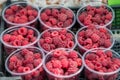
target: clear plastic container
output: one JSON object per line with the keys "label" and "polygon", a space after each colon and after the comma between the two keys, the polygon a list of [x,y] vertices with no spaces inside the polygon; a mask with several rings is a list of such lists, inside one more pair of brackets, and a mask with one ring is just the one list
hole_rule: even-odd
{"label": "clear plastic container", "polygon": [[[49,80],[80,80],[79,77],[80,79],[80,75],[82,71],[84,66],[82,65],[79,69],[78,71],[73,74],[65,75],[59,75],[55,74],[48,70],[46,66],[46,62],[48,62],[51,58],[54,51],[53,49],[52,51],[48,53],[45,57],[45,59],[43,63],[44,70],[45,70]],[[68,52],[72,51],[70,49],[60,48],[56,49],[57,50],[63,50]],[[78,57],[81,58],[83,57],[78,53]]]}
{"label": "clear plastic container", "polygon": [[41,8],[41,10],[39,12],[39,21],[41,25],[40,26],[41,30],[43,31],[47,29],[58,28],[60,27],[54,27],[46,25],[41,19],[40,14],[46,9],[50,9],[54,8],[59,9],[64,8],[71,11],[73,14],[73,20],[72,24],[64,28],[65,29],[69,29],[74,26],[74,25],[76,21],[76,17],[74,12],[69,8],[68,8],[61,6],[49,6]]}
{"label": "clear plastic container", "polygon": [[[80,28],[77,32],[75,36],[76,40],[76,41],[78,44],[78,48],[82,55],[83,54],[85,53],[83,52],[87,52],[85,51],[90,50],[86,48],[81,45],[78,40],[78,33],[83,30],[86,30],[87,29],[86,25],[85,27]],[[112,31],[106,28],[105,28],[109,33],[111,36],[111,41],[112,43],[110,47],[107,48],[110,49],[113,47],[113,46],[115,42],[115,38],[114,40]],[[97,29],[102,28],[103,28],[102,25],[101,27],[97,27]]]}
{"label": "clear plastic container", "polygon": [[[77,16],[76,14],[77,20],[77,21],[80,25],[82,27],[86,26],[80,21],[78,17],[79,15],[80,14],[85,11],[86,11],[86,7],[89,5],[95,7],[99,7],[103,5],[111,12],[112,12],[112,18],[107,24],[103,25],[102,26],[106,27],[110,29],[111,29],[113,20],[114,20],[115,16],[114,10],[108,5],[103,3],[97,2],[90,2],[86,3],[83,3],[83,7],[81,7],[77,12]],[[95,26],[99,26],[101,25],[97,25]]]}
{"label": "clear plastic container", "polygon": [[20,26],[26,25],[34,27],[36,27],[38,23],[37,18],[38,20],[38,13],[36,17],[36,18],[31,21],[30,21],[26,23],[15,23],[11,22],[6,19],[5,14],[6,9],[7,9],[13,5],[17,5],[23,7],[28,5],[32,7],[38,12],[39,12],[39,8],[35,6],[31,5],[26,2],[17,2],[13,3],[4,8],[3,13],[2,11],[2,16],[4,20],[7,24],[7,27],[11,27],[15,26],[19,25],[17,26],[22,25]]}
{"label": "clear plastic container", "polygon": [[[23,80],[40,80],[38,79],[43,80],[47,77],[45,77],[45,72],[42,66],[43,64],[44,59],[45,57],[44,52],[40,49],[36,47],[28,47],[24,48],[18,49],[10,54],[7,58],[5,62],[5,67],[8,72],[13,76],[21,76]],[[14,56],[21,57],[16,55],[23,55],[21,53],[23,49],[26,49],[33,52],[34,54],[39,53],[41,55],[41,59],[42,59],[40,64],[37,64],[39,65],[30,70],[25,72],[18,72],[20,73],[13,71],[11,71],[8,66],[9,66],[10,62],[9,61],[12,56]],[[36,73],[33,72],[35,72],[38,71],[39,73],[39,75],[35,76],[32,75]],[[23,60],[22,62],[24,62]],[[41,68],[41,72],[40,70]]]}
{"label": "clear plastic container", "polygon": [[[48,29],[44,31],[41,33],[39,40],[40,38],[41,40],[42,35],[46,32],[50,31],[50,32],[54,31],[58,31],[63,29]],[[75,49],[75,48],[77,44],[75,39],[75,35],[71,30],[67,30],[67,32],[71,33],[73,35],[74,39],[74,46],[71,48],[72,50]],[[46,54],[50,52],[51,51],[48,51],[42,48],[42,46],[38,40],[38,47],[42,49]]]}
{"label": "clear plastic container", "polygon": [[[111,51],[112,53],[112,58],[116,58],[120,59],[120,55],[116,52],[114,50],[102,48],[98,48],[89,50],[87,52],[86,51],[82,58],[84,66],[85,66],[85,73],[84,71],[86,79],[87,80],[116,80],[119,75],[118,76],[120,69],[120,68],[119,68],[115,70],[111,70],[108,72],[102,72],[101,70],[101,72],[94,70],[87,65],[85,61],[87,53],[88,54],[93,53],[97,51],[98,50],[103,50],[104,52],[108,51]],[[106,61],[109,62],[109,60]],[[104,54],[105,54],[106,53],[104,53]],[[107,59],[107,58],[106,57],[106,59]],[[112,63],[112,65],[113,65],[113,64]],[[108,69],[109,69],[109,68],[108,67]]]}
{"label": "clear plastic container", "polygon": [[18,28],[24,27],[22,26],[16,26],[8,28],[1,33],[1,37],[0,37],[2,44],[3,42],[4,48],[5,50],[8,55],[11,53],[15,50],[19,48],[24,48],[28,46],[36,46],[36,44],[39,39],[39,34],[40,34],[38,30],[30,26],[24,26],[26,28],[29,29],[33,30],[36,37],[36,40],[31,43],[28,44],[23,46],[14,46],[7,43],[3,40],[3,36],[6,34],[8,34],[14,31],[20,29]]}

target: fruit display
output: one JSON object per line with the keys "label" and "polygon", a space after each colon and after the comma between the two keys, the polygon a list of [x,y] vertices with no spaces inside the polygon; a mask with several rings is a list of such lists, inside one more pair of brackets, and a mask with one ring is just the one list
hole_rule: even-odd
{"label": "fruit display", "polygon": [[4,45],[5,48],[7,53],[9,54],[10,53],[13,51],[14,51],[14,49],[20,48],[28,46],[32,46],[36,44],[39,38],[39,33],[35,28],[28,26],[13,26],[15,27],[11,27],[5,30],[1,33],[1,40]]}
{"label": "fruit display", "polygon": [[78,31],[76,35],[76,39],[80,50],[82,53],[88,50],[88,49],[97,48],[101,48],[99,47],[106,48],[111,48],[114,44],[113,34],[112,33],[109,29],[101,27],[98,28],[93,26],[87,26],[89,27],[84,27],[79,30]]}
{"label": "fruit display", "polygon": [[95,49],[87,51],[83,56],[84,59],[83,60],[85,67],[85,75],[87,79],[88,77],[88,80],[114,80],[118,77],[118,73],[120,68],[120,55],[114,51],[112,50],[107,50],[100,48],[102,49]]}
{"label": "fruit display", "polygon": [[75,36],[73,35],[75,35],[72,31],[64,29],[49,29],[41,33],[40,40],[39,38],[38,46],[44,50],[44,52],[48,53],[48,52],[57,48],[63,48],[74,49],[76,46]]}
{"label": "fruit display", "polygon": [[6,60],[5,64],[6,68],[12,75],[21,76],[22,76],[23,80],[44,80],[45,76],[45,74],[43,68],[41,67],[44,59],[44,53],[39,48],[35,47],[26,47],[28,48],[20,49],[15,51],[11,54],[10,54]]}
{"label": "fruit display", "polygon": [[58,48],[60,49],[56,49],[52,51],[46,55],[45,60],[43,63],[43,66],[45,70],[48,74],[48,79],[51,80],[55,80],[57,79],[60,80],[58,79],[63,80],[79,80],[79,76],[81,71],[82,71],[83,67],[83,64],[81,59],[81,55],[77,52],[76,51],[62,48]]}
{"label": "fruit display", "polygon": [[[110,25],[112,22],[114,18],[114,12],[111,7],[107,6],[108,5],[104,5],[98,6],[96,3],[96,6],[88,5],[79,9],[77,13],[77,20],[81,26],[88,26],[92,24],[96,25],[97,26],[105,26],[106,27]],[[109,28],[111,27],[107,27]]]}
{"label": "fruit display", "polygon": [[14,25],[30,25],[34,27],[36,26],[37,20],[36,22],[38,15],[38,10],[39,12],[38,8],[34,7],[30,5],[26,5],[28,4],[24,2],[17,2],[19,3],[14,3],[10,5],[4,9],[2,15],[4,20],[9,24],[8,27],[10,27]]}
{"label": "fruit display", "polygon": [[59,7],[55,6],[57,7],[52,6],[48,7],[42,8],[39,14],[39,20],[42,25],[41,28],[42,26],[43,30],[47,28],[71,28],[75,23],[75,15],[71,9],[63,7],[57,6]]}

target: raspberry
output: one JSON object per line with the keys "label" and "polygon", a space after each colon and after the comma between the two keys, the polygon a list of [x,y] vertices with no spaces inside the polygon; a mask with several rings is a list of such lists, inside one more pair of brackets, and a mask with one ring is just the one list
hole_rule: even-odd
{"label": "raspberry", "polygon": [[52,26],[51,22],[45,22],[46,25],[51,27]]}
{"label": "raspberry", "polygon": [[26,74],[24,78],[26,79],[24,80],[31,80],[32,78],[33,77],[29,74],[27,76]]}
{"label": "raspberry", "polygon": [[107,51],[105,52],[107,56],[108,57],[112,57],[113,56],[111,51]]}
{"label": "raspberry", "polygon": [[9,15],[13,14],[13,10],[11,9],[6,9],[5,14]]}
{"label": "raspberry", "polygon": [[42,48],[46,50],[46,51],[50,51],[50,45],[46,43],[44,43],[43,45],[42,43]]}
{"label": "raspberry", "polygon": [[102,46],[104,45],[105,41],[105,39],[101,38],[100,38],[98,42],[99,45]]}
{"label": "raspberry", "polygon": [[79,69],[75,67],[70,67],[69,69],[68,67],[68,71],[67,69],[68,74],[72,74],[78,71]]}
{"label": "raspberry", "polygon": [[9,60],[11,62],[16,62],[18,60],[16,56],[11,56]]}
{"label": "raspberry", "polygon": [[52,16],[57,17],[58,17],[59,12],[58,9],[53,8],[52,11]]}
{"label": "raspberry", "polygon": [[73,18],[73,14],[71,10],[66,10],[66,14],[68,18]]}
{"label": "raspberry", "polygon": [[44,39],[45,43],[49,43],[48,44],[52,43],[52,38],[51,37],[47,37]]}
{"label": "raspberry", "polygon": [[13,35],[10,37],[10,42],[15,40],[17,37]]}
{"label": "raspberry", "polygon": [[63,28],[63,22],[59,22],[58,21],[57,26],[61,28],[62,26]]}
{"label": "raspberry", "polygon": [[62,13],[66,13],[66,9],[65,8],[61,8],[60,11]]}
{"label": "raspberry", "polygon": [[41,54],[40,53],[36,53],[34,54],[33,54],[35,59],[37,59],[41,58]]}
{"label": "raspberry", "polygon": [[11,35],[9,34],[5,34],[4,36],[3,34],[3,39],[5,42],[9,42],[11,37]]}
{"label": "raspberry", "polygon": [[54,44],[50,44],[50,48],[51,50],[55,49],[55,45]]}
{"label": "raspberry", "polygon": [[70,26],[71,22],[68,20],[66,20],[63,25],[63,27],[67,27]]}
{"label": "raspberry", "polygon": [[92,21],[87,19],[85,20],[84,21],[84,25],[88,26],[88,25],[92,24]]}
{"label": "raspberry", "polygon": [[63,13],[62,13],[58,15],[58,19],[62,22],[66,21],[67,19],[67,15]]}
{"label": "raspberry", "polygon": [[33,16],[36,17],[37,17],[38,13],[37,10],[34,9],[33,12]]}
{"label": "raspberry", "polygon": [[84,44],[88,44],[92,45],[93,44],[91,39],[89,38],[87,38],[84,42]]}
{"label": "raspberry", "polygon": [[45,9],[45,11],[44,11],[47,15],[51,15],[51,13],[52,13],[50,9]]}
{"label": "raspberry", "polygon": [[24,67],[23,70],[23,72],[27,72],[31,70],[30,69],[29,67]]}
{"label": "raspberry", "polygon": [[33,15],[33,10],[27,10],[27,14],[30,16]]}
{"label": "raspberry", "polygon": [[67,48],[72,48],[74,46],[74,42],[72,41],[68,41],[67,46]]}
{"label": "raspberry", "polygon": [[60,57],[62,55],[62,51],[60,50],[55,50],[53,54],[54,57]]}
{"label": "raspberry", "polygon": [[34,68],[33,64],[26,64],[25,68],[26,67],[29,67],[31,71],[33,68],[34,70]]}
{"label": "raspberry", "polygon": [[28,19],[30,21],[34,20],[36,18],[33,16],[29,16]]}
{"label": "raspberry", "polygon": [[74,38],[72,33],[66,33],[66,38],[70,38],[68,39],[73,40],[73,38]]}
{"label": "raspberry", "polygon": [[23,36],[27,34],[27,28],[23,27],[22,27],[18,29],[18,33],[21,35],[23,35]]}
{"label": "raspberry", "polygon": [[20,14],[27,15],[27,10],[25,9],[21,9],[20,12]]}
{"label": "raspberry", "polygon": [[78,53],[76,51],[72,51],[70,52],[69,53],[69,57],[72,58],[78,58]]}
{"label": "raspberry", "polygon": [[86,37],[91,37],[93,33],[94,32],[90,29],[85,30],[87,31],[83,31]]}
{"label": "raspberry", "polygon": [[47,31],[48,32],[44,32],[42,35],[43,38],[48,37],[52,36],[51,35],[51,33]]}
{"label": "raspberry", "polygon": [[103,28],[99,28],[99,31],[105,33],[107,33],[107,29]]}
{"label": "raspberry", "polygon": [[62,67],[63,68],[67,69],[69,65],[69,63],[67,59],[61,59],[61,63]]}
{"label": "raspberry", "polygon": [[35,66],[33,67],[36,67],[40,64],[42,60],[40,59],[34,59],[33,65]]}
{"label": "raspberry", "polygon": [[46,65],[47,69],[51,71],[53,68],[52,62],[50,61],[46,63]]}
{"label": "raspberry", "polygon": [[26,7],[27,10],[32,10],[33,9],[32,6],[28,5]]}
{"label": "raspberry", "polygon": [[77,66],[78,66],[76,61],[70,60],[69,61],[69,68],[77,68]]}
{"label": "raspberry", "polygon": [[40,18],[41,16],[41,20],[45,21],[48,20],[49,17],[48,17],[46,13],[41,13]]}
{"label": "raspberry", "polygon": [[86,63],[88,67],[89,67],[94,70],[95,67],[94,64],[92,64],[89,60],[85,60]]}
{"label": "raspberry", "polygon": [[99,35],[98,35],[94,33],[95,34],[92,34],[91,38],[93,42],[97,42],[100,38]]}
{"label": "raspberry", "polygon": [[110,13],[106,14],[105,18],[109,20],[113,19],[112,18],[112,14],[109,12]]}
{"label": "raspberry", "polygon": [[49,22],[53,25],[56,25],[57,24],[57,20],[54,18],[49,18]]}
{"label": "raspberry", "polygon": [[67,32],[67,30],[66,29],[62,29],[58,32],[61,34],[65,35]]}
{"label": "raspberry", "polygon": [[34,77],[38,77],[40,74],[41,73],[37,70],[33,72],[32,75]]}
{"label": "raspberry", "polygon": [[18,10],[18,6],[17,5],[13,5],[9,7],[14,11],[17,11]]}
{"label": "raspberry", "polygon": [[103,45],[107,48],[111,46],[112,44],[110,40],[111,39],[107,39],[106,41],[105,39],[105,44]]}
{"label": "raspberry", "polygon": [[14,20],[14,16],[8,16],[7,19],[8,21],[13,22]]}
{"label": "raspberry", "polygon": [[62,66],[60,61],[58,60],[52,60],[53,67],[56,68],[61,68]]}
{"label": "raspberry", "polygon": [[66,38],[66,36],[62,34],[58,36],[63,40],[67,39]]}
{"label": "raspberry", "polygon": [[54,37],[59,35],[59,32],[57,31],[52,31],[51,36]]}
{"label": "raspberry", "polygon": [[82,60],[79,58],[75,59],[75,61],[76,61],[78,66],[81,66],[82,64]]}
{"label": "raspberry", "polygon": [[79,21],[83,22],[85,18],[87,15],[85,12],[83,12],[78,16],[79,20]]}
{"label": "raspberry", "polygon": [[120,59],[116,58],[114,58],[112,59],[113,63],[118,64],[116,65],[120,66]]}
{"label": "raspberry", "polygon": [[15,39],[12,43],[13,46],[21,46],[21,41],[20,41],[16,39],[16,41]]}
{"label": "raspberry", "polygon": [[54,68],[56,69],[52,69],[52,71],[54,74],[61,75],[63,74],[63,70],[58,68]]}
{"label": "raspberry", "polygon": [[22,73],[24,68],[25,67],[19,66],[21,67],[18,67],[17,71],[18,73]]}
{"label": "raspberry", "polygon": [[79,32],[78,35],[79,36],[85,37],[84,36],[86,31],[83,30]]}
{"label": "raspberry", "polygon": [[97,55],[93,53],[88,53],[90,54],[86,55],[86,59],[91,60],[89,61],[95,60]]}
{"label": "raspberry", "polygon": [[95,14],[96,13],[92,10],[87,12],[89,13],[87,14],[94,16]]}
{"label": "raspberry", "polygon": [[44,44],[44,39],[40,39],[39,42],[41,45]]}
{"label": "raspberry", "polygon": [[84,39],[82,37],[78,37],[78,42],[82,45],[84,45]]}

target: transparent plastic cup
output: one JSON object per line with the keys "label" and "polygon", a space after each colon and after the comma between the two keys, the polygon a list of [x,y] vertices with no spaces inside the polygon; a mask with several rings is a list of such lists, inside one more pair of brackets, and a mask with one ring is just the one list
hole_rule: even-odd
{"label": "transparent plastic cup", "polygon": [[[2,32],[0,38],[2,43],[3,43],[5,51],[6,51],[7,55],[8,55],[14,51],[19,48],[24,48],[30,46],[36,46],[36,44],[39,39],[39,34],[40,34],[38,30],[30,26],[16,26],[8,28]],[[20,28],[22,27],[26,27],[25,28],[33,30],[36,37],[36,40],[26,45],[22,46],[14,46],[8,43],[3,40],[3,36],[6,34],[10,34],[10,33],[19,29]]]}
{"label": "transparent plastic cup", "polygon": [[[85,54],[83,53],[86,52],[88,50],[90,50],[86,48],[81,45],[78,40],[78,33],[82,31],[82,30],[86,30],[87,29],[86,25],[85,27],[80,28],[77,32],[75,36],[76,40],[76,41],[78,44],[78,48],[81,54]],[[105,28],[109,33],[111,36],[111,44],[112,42],[111,46],[108,47],[108,49],[111,49],[113,46],[115,42],[115,38],[114,40],[112,31],[107,28]],[[104,27],[100,26],[95,28],[98,28],[96,29],[102,28]]]}
{"label": "transparent plastic cup", "polygon": [[76,21],[75,13],[69,8],[68,8],[61,6],[49,6],[41,8],[41,10],[39,12],[39,21],[41,25],[40,26],[41,30],[43,31],[47,29],[57,28],[55,29],[60,28],[56,26],[56,27],[46,25],[42,20],[40,16],[42,12],[46,9],[53,9],[51,8],[59,9],[64,8],[71,11],[73,14],[73,21],[71,25],[65,27],[64,29],[69,29],[74,26],[74,25]]}
{"label": "transparent plastic cup", "polygon": [[[48,53],[45,57],[45,59],[43,63],[44,71],[45,69],[48,79],[49,80],[80,80],[79,77],[80,79],[80,75],[82,71],[84,66],[82,65],[79,69],[78,71],[73,74],[65,75],[59,75],[61,74],[58,75],[53,73],[47,69],[46,64],[49,60],[50,61],[51,58],[53,53],[55,50],[52,50],[52,51]],[[60,48],[56,49],[57,50],[63,50],[68,52],[72,51],[70,49]],[[83,57],[78,53],[78,57],[81,58]]]}
{"label": "transparent plastic cup", "polygon": [[[18,76],[22,77],[23,80],[44,80],[45,76],[45,72],[42,66],[43,64],[44,59],[45,57],[44,52],[40,49],[36,47],[30,47],[29,45],[29,47],[18,49],[10,54],[7,58],[5,62],[5,67],[8,72],[13,76]],[[19,72],[11,71],[11,69],[9,69],[9,64],[12,62],[9,61],[12,56],[14,56],[21,57],[17,55],[23,55],[21,53],[23,49],[26,49],[33,52],[34,54],[39,53],[41,55],[41,59],[42,59],[40,64],[32,69],[28,71],[24,72]],[[40,74],[36,76],[32,76],[34,75],[37,70],[39,73]],[[22,62],[24,62],[23,60]],[[40,70],[41,68],[41,72]]]}
{"label": "transparent plastic cup", "polygon": [[32,27],[36,27],[38,23],[37,18],[38,20],[38,14],[37,14],[36,18],[31,21],[30,21],[26,23],[14,23],[7,20],[5,16],[5,11],[10,7],[14,5],[15,5],[19,6],[24,7],[28,5],[35,9],[38,13],[39,11],[39,8],[35,6],[31,5],[26,2],[17,2],[13,3],[4,8],[4,10],[2,12],[2,16],[4,20],[7,24],[7,27],[11,27],[15,26],[19,25],[17,26],[22,25],[20,26],[27,25]]}
{"label": "transparent plastic cup", "polygon": [[[95,7],[99,7],[103,5],[111,12],[112,12],[112,18],[109,22],[104,25],[101,25],[109,29],[111,29],[113,20],[114,20],[115,16],[114,10],[108,5],[103,3],[97,2],[90,2],[86,3],[83,3],[83,7],[81,7],[77,12],[77,16],[76,14],[77,21],[80,25],[82,27],[87,26],[85,25],[80,21],[78,17],[81,13],[86,11],[86,7],[89,5]],[[98,26],[102,26],[100,25],[95,25]]]}
{"label": "transparent plastic cup", "polygon": [[[40,35],[39,41],[42,38],[42,36],[45,32],[49,32],[49,31],[52,32],[52,31],[60,31],[60,30],[64,30],[64,29],[48,29],[42,32]],[[72,48],[69,48],[69,49],[72,49],[72,50],[75,49],[76,46],[77,44],[75,39],[75,34],[71,30],[67,30],[67,32],[71,33],[73,35],[74,38],[74,46]],[[48,51],[44,49],[38,40],[38,47],[41,48],[46,54],[49,53],[52,49],[50,51]],[[65,29],[66,30],[66,29]],[[62,48],[62,47],[61,47]]]}
{"label": "transparent plastic cup", "polygon": [[[102,48],[98,48],[89,50],[87,52],[86,51],[82,58],[84,66],[85,66],[85,73],[84,71],[86,79],[87,80],[116,80],[119,75],[118,76],[120,69],[120,68],[119,68],[115,70],[109,71],[111,72],[102,72],[101,70],[101,72],[94,70],[87,65],[85,61],[87,53],[88,54],[90,54],[96,52],[98,50],[103,50],[104,52],[108,51],[111,51],[112,53],[112,58],[116,58],[120,59],[120,55],[116,52],[114,50]],[[108,59],[107,62],[109,62]],[[106,53],[104,53],[104,54],[105,54]]]}

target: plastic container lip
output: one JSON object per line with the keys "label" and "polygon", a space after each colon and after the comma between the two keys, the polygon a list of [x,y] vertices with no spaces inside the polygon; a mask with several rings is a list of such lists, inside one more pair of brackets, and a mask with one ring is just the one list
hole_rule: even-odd
{"label": "plastic container lip", "polygon": [[[6,10],[7,9],[11,6],[14,5],[27,4],[28,6],[27,2],[16,2],[14,3],[13,3],[4,8],[3,13],[2,11],[2,16],[6,23],[7,22],[9,24],[18,26],[16,25],[22,25],[20,26],[24,25],[28,25],[34,22],[38,19],[38,14],[35,19],[26,23],[14,23],[7,20],[4,15]],[[29,4],[31,6],[37,10],[37,11],[39,15],[39,8]]]}
{"label": "plastic container lip", "polygon": [[[102,5],[107,6],[105,7],[109,8],[112,13],[112,19],[106,24],[102,26],[106,26],[104,27],[109,26],[107,25],[111,24],[115,17],[115,13],[113,9],[108,5],[101,3],[101,5],[96,5],[98,4],[93,5],[91,4],[91,7],[92,6],[96,6],[94,7],[98,6],[98,7]],[[77,22],[82,26],[86,26],[81,22],[80,22],[78,17],[81,10],[85,8],[87,7],[85,6],[90,5],[90,4],[88,4],[86,5],[85,5],[82,7],[77,11],[77,16],[76,14]],[[96,3],[94,2],[90,2],[92,3]],[[95,26],[99,26],[101,25],[97,25]]]}
{"label": "plastic container lip", "polygon": [[105,51],[110,50],[111,51],[120,58],[120,55],[116,52],[113,50],[102,48],[93,48],[95,49],[91,49],[87,51],[86,51],[82,58],[83,63],[86,68],[90,71],[96,74],[105,75],[111,75],[119,72],[120,70],[120,68],[119,68],[116,70],[112,72],[108,72],[104,73],[105,72],[99,72],[92,69],[88,67],[86,63],[85,62],[85,58],[86,54],[88,54],[90,52],[94,52],[94,50],[96,50],[100,49]]}
{"label": "plastic container lip", "polygon": [[10,57],[16,54],[20,54],[16,52],[18,52],[22,50],[23,49],[25,49],[23,48],[19,49],[18,49],[10,54],[7,58],[5,62],[5,67],[7,71],[13,75],[17,75],[21,76],[24,75],[29,74],[35,71],[41,67],[45,58],[45,54],[44,53],[40,48],[36,47],[32,47],[28,46],[30,47],[25,47],[28,49],[36,49],[40,51],[42,55],[42,60],[40,64],[36,67],[30,71],[24,73],[20,73],[12,72],[8,67],[8,61]]}
{"label": "plastic container lip", "polygon": [[[45,24],[41,19],[40,14],[41,14],[43,10],[49,8],[47,9],[55,8],[59,8],[57,9],[64,8],[71,11],[73,14],[73,21],[71,25],[67,27],[63,28],[64,29],[68,29],[72,27],[75,23],[76,21],[76,17],[73,11],[70,9],[69,8],[58,5],[59,6],[55,5],[57,6],[50,6],[42,7],[40,11],[39,10],[38,18],[41,24],[42,24],[46,27],[50,29],[53,29],[53,27],[51,27]],[[58,27],[54,28],[57,29],[61,29]]]}
{"label": "plastic container lip", "polygon": [[[49,72],[47,73],[55,77],[60,78],[68,78],[73,77],[80,73],[83,69],[84,67],[83,63],[82,61],[82,66],[80,68],[76,73],[69,75],[63,75],[65,76],[61,75],[57,75],[53,73],[48,70],[45,64],[46,64],[46,63],[45,59],[51,54],[53,54],[51,53],[55,50],[52,50],[52,51],[48,53],[45,57],[45,58],[43,62],[43,66],[46,72]],[[56,50],[66,50],[67,52],[71,51],[71,49],[59,48],[55,49]],[[77,52],[80,58],[82,59],[82,56]]]}
{"label": "plastic container lip", "polygon": [[[48,29],[42,32],[40,35],[39,40],[41,38],[44,33],[52,30],[59,30],[57,31],[62,30],[62,28],[58,29],[59,28],[54,28],[52,29]],[[74,44],[73,48],[70,49],[72,50],[76,47],[77,43],[75,39],[75,34],[70,30],[65,29],[69,32],[72,33],[73,37],[74,35],[74,40],[75,44]],[[49,51],[47,51],[44,49],[42,47],[39,42],[38,40],[38,47],[42,49],[45,53],[49,53]],[[65,48],[68,49],[70,48]]]}
{"label": "plastic container lip", "polygon": [[5,42],[4,43],[3,36],[4,34],[10,32],[19,28],[23,26],[13,26],[15,27],[12,27],[8,28],[1,33],[0,39],[3,44],[8,47],[13,48],[26,48],[26,47],[34,45],[36,42],[37,44],[37,42],[39,39],[39,31],[36,29],[30,26],[24,26],[25,27],[29,29],[30,29],[34,30],[37,35],[36,37],[37,37],[35,41],[31,43],[27,44],[29,45],[19,46],[15,46],[8,44]]}
{"label": "plastic container lip", "polygon": [[[78,33],[86,28],[87,28],[87,26],[83,26],[85,27],[80,28],[77,32],[75,36],[76,42],[77,43],[79,44],[77,45],[86,51],[90,49],[87,49],[81,45],[78,41]],[[107,30],[110,34],[112,39],[112,43],[110,47],[106,48],[107,49],[111,49],[113,46],[115,42],[115,38],[114,40],[113,35],[112,31],[111,31],[107,28],[100,26],[96,28],[103,28],[107,29]]]}

